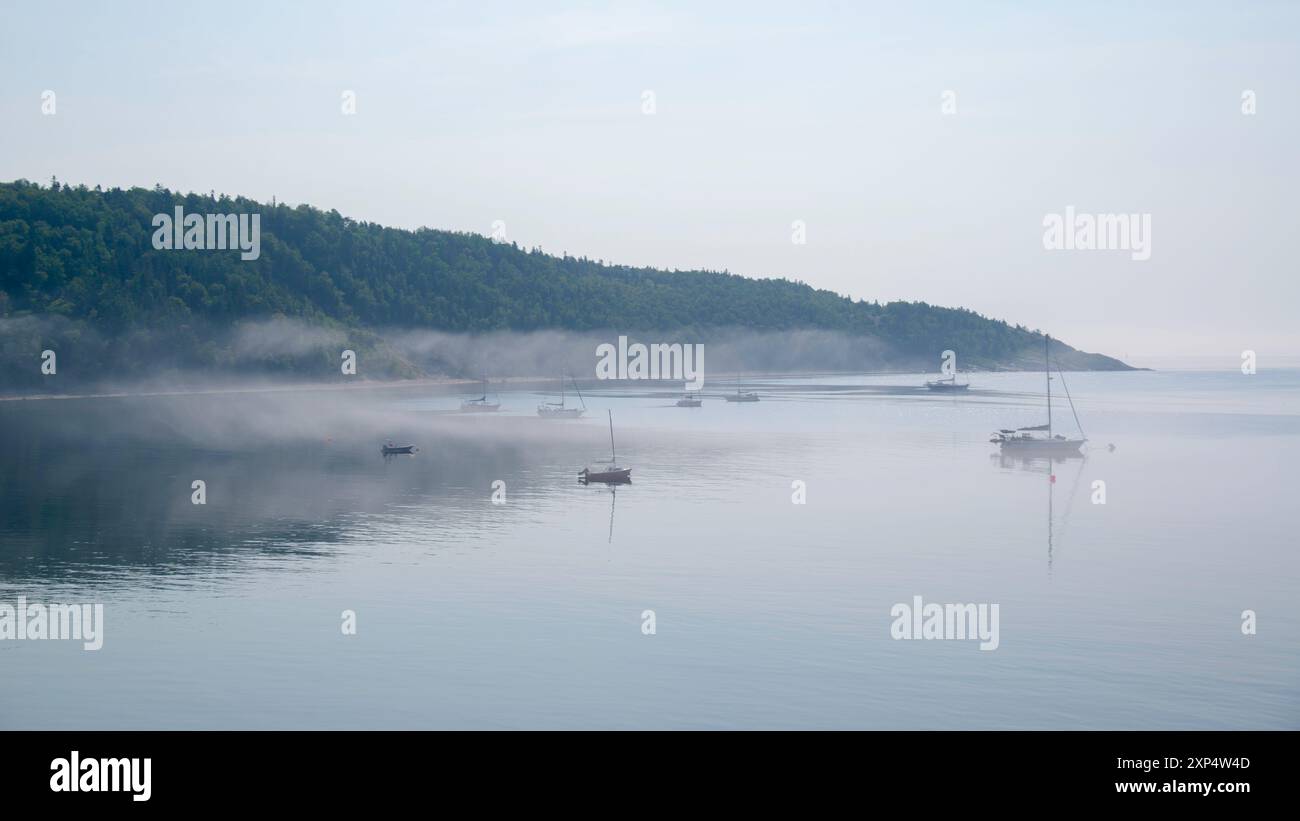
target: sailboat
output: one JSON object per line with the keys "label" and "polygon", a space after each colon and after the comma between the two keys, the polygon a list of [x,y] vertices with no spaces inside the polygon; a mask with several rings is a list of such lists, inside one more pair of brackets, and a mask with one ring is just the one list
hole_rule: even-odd
{"label": "sailboat", "polygon": [[488,383],[485,375],[483,379],[483,395],[480,397],[463,400],[460,407],[460,412],[467,413],[498,412],[502,406],[499,402],[493,403],[489,402],[486,395]]}
{"label": "sailboat", "polygon": [[590,482],[600,482],[612,484],[630,483],[631,468],[625,468],[618,466],[615,451],[612,421],[612,411],[609,411],[609,417],[611,448],[611,458],[609,464],[593,470],[590,466],[584,468],[578,475],[580,481],[585,483]]}
{"label": "sailboat", "polygon": [[949,392],[964,391],[968,390],[970,386],[969,382],[963,383],[956,382],[957,378],[955,371],[951,377],[942,377],[938,379],[925,382],[925,387],[931,391],[942,392]]}
{"label": "sailboat", "polygon": [[575,379],[573,383],[582,403],[582,407],[567,407],[565,402],[564,379],[562,375],[560,380],[561,392],[561,399],[559,403],[549,402],[538,404],[537,411],[539,416],[545,418],[580,418],[586,411],[585,403]]}
{"label": "sailboat", "polygon": [[724,399],[728,402],[759,402],[759,396],[756,392],[748,391],[741,391],[739,382],[739,378],[737,374],[736,385],[736,392],[733,394],[725,394]]}
{"label": "sailboat", "polygon": [[1017,454],[1043,456],[1066,456],[1078,454],[1086,440],[1062,373],[1058,369],[1071,409],[1080,432],[1080,438],[1070,438],[1054,433],[1051,409],[1050,336],[1045,335],[1045,365],[1047,408],[1047,424],[1000,430],[992,435],[990,442],[999,444],[1004,454]]}

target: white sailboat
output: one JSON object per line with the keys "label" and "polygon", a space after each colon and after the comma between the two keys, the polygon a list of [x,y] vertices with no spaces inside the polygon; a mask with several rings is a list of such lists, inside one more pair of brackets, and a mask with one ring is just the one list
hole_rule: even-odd
{"label": "white sailboat", "polygon": [[1054,433],[1051,408],[1050,336],[1045,335],[1045,365],[1047,408],[1047,424],[1000,430],[992,435],[990,442],[1000,445],[1003,453],[1028,455],[1065,456],[1078,454],[1087,440],[1083,432],[1062,374],[1062,383],[1079,431],[1079,438],[1071,438]]}
{"label": "white sailboat", "polygon": [[501,407],[500,402],[489,402],[487,396],[488,382],[485,375],[483,379],[483,392],[482,396],[463,400],[460,406],[460,412],[465,413],[472,413],[495,412],[499,411]]}
{"label": "white sailboat", "polygon": [[736,402],[743,403],[760,401],[759,396],[756,392],[748,391],[741,391],[738,376],[737,374],[736,387],[736,392],[733,394],[724,394],[724,399],[728,402]]}
{"label": "white sailboat", "polygon": [[585,401],[575,379],[573,383],[582,403],[582,407],[570,407],[566,406],[564,383],[564,378],[562,375],[561,380],[561,402],[546,402],[538,405],[537,412],[540,417],[547,418],[579,418],[586,412]]}

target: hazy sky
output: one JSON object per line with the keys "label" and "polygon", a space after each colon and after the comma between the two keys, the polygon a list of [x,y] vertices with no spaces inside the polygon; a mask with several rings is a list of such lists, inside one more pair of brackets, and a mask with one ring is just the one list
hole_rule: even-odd
{"label": "hazy sky", "polygon": [[[0,34],[0,177],[234,193],[331,208],[358,219],[488,233],[497,219],[520,245],[625,263],[794,278],[860,298],[926,300],[1042,328],[1081,348],[1125,357],[1220,356],[1233,368],[1246,348],[1268,357],[1300,354],[1300,271],[1294,246],[1300,135],[1300,3],[735,3],[302,3],[5,3]],[[1043,217],[1072,205],[1080,212],[1151,214],[1151,259],[1136,262],[1127,251],[1048,251],[1043,248]],[[41,114],[43,91],[55,91],[56,114]],[[356,115],[341,113],[343,91],[356,94]],[[807,243],[791,242],[793,221],[805,221]],[[1254,91],[1256,114],[1242,114],[1244,90]],[[942,112],[945,90],[955,92],[956,114]],[[654,92],[654,114],[643,113],[646,90]]]}

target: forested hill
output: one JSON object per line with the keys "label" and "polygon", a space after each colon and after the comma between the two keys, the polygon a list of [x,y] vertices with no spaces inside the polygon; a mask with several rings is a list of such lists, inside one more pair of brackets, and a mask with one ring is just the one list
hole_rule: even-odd
{"label": "forested hill", "polygon": [[[374,331],[428,329],[451,332],[556,329],[626,333],[675,331],[705,338],[729,328],[762,331],[821,330],[874,339],[884,361],[862,366],[936,362],[943,349],[958,350],[963,365],[974,367],[1039,367],[1042,337],[1033,332],[963,310],[918,303],[854,301],[786,279],[751,279],[726,273],[633,268],[521,248],[473,234],[387,228],[307,206],[272,205],[241,198],[174,193],[160,187],[104,190],[57,184],[46,186],[23,181],[0,184],[0,328],[34,327],[32,318],[54,320],[45,333],[99,339],[108,358],[115,339],[160,342],[175,367],[218,364],[224,353],[212,330],[280,316],[314,325]],[[158,250],[153,247],[154,215],[172,214],[178,205],[188,214],[260,213],[260,257],[243,261],[238,250]],[[1125,369],[1120,361],[1059,345],[1057,356],[1067,369]],[[24,345],[0,333],[0,345]]]}

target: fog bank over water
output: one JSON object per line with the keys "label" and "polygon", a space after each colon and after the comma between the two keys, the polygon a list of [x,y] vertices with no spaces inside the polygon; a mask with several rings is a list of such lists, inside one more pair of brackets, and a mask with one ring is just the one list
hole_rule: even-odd
{"label": "fog bank over water", "polygon": [[[496,331],[474,334],[396,328],[376,331],[277,317],[219,328],[198,324],[159,334],[136,331],[116,335],[57,316],[0,318],[0,395],[52,395],[255,389],[308,384],[354,384],[374,381],[555,378],[564,373],[580,380],[595,378],[600,346],[626,344],[702,346],[705,379],[731,378],[736,375],[844,371],[938,372],[944,349],[935,350],[932,357],[906,356],[875,337],[823,330],[761,331],[734,328],[697,331]],[[1042,346],[1035,342],[996,361],[964,358],[961,347],[953,346],[958,370],[1034,370],[1042,367]],[[1053,340],[1053,359],[1066,370],[1123,369],[1123,364],[1103,356],[1080,352]],[[355,373],[344,373],[346,351],[355,353]],[[185,334],[185,345],[177,344],[176,333]]]}

